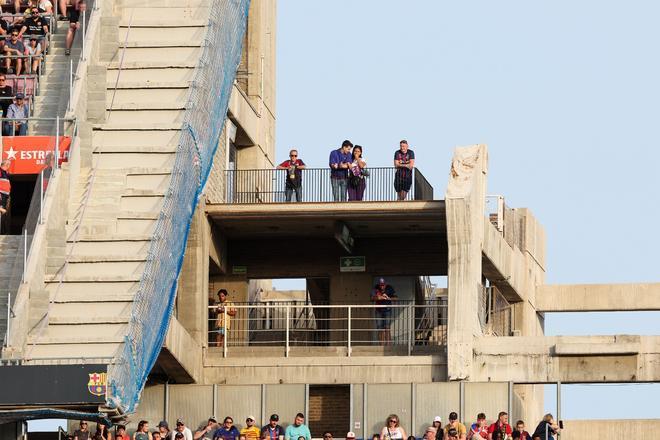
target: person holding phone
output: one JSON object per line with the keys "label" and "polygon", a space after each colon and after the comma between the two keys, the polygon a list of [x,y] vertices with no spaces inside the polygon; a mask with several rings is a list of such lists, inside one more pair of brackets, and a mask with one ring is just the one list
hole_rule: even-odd
{"label": "person holding phone", "polygon": [[340,201],[347,201],[347,195],[348,170],[352,161],[351,153],[351,149],[353,146],[352,142],[348,140],[344,140],[340,148],[331,152],[329,159],[329,165],[331,170],[330,174],[333,199],[335,202]]}
{"label": "person holding phone", "polygon": [[560,425],[556,424],[553,416],[550,412],[543,417],[541,422],[539,423],[532,436],[533,439],[546,440],[551,440],[556,438],[555,434],[556,435],[561,429]]}

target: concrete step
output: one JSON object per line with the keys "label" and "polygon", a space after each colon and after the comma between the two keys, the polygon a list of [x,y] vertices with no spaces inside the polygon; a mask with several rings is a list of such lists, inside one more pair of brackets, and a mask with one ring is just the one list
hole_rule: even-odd
{"label": "concrete step", "polygon": [[[98,297],[106,297],[104,301],[109,302],[116,301],[121,302],[123,298],[130,297],[124,301],[132,301],[132,297],[138,289],[139,280],[99,282],[95,281],[81,282],[68,282],[60,284],[57,280],[46,283],[45,290],[49,292],[51,300],[57,299],[63,302],[83,302],[87,299],[91,302],[96,302]],[[54,296],[57,291],[57,297]]]}
{"label": "concrete step", "polygon": [[180,7],[175,6],[161,9],[149,7],[126,7],[121,9],[120,21],[131,20],[137,25],[146,22],[150,22],[173,21],[173,19],[178,21],[186,19],[208,20],[209,15],[209,11],[208,7]]}
{"label": "concrete step", "polygon": [[106,147],[115,148],[121,146],[127,148],[134,148],[143,146],[152,147],[158,147],[162,146],[171,147],[177,147],[180,137],[180,126],[176,129],[168,131],[163,130],[155,131],[148,131],[136,130],[114,131],[94,130],[92,133],[92,143],[93,147],[106,148]]}
{"label": "concrete step", "polygon": [[133,7],[167,8],[176,7],[197,7],[210,5],[210,0],[115,0],[116,7],[120,7],[124,8]]}
{"label": "concrete step", "polygon": [[130,104],[145,103],[145,105],[157,105],[164,102],[173,103],[187,102],[189,95],[189,88],[143,88],[141,89],[116,89],[108,89],[106,93],[106,106],[112,101],[114,106],[120,106]]}
{"label": "concrete step", "polygon": [[150,239],[143,241],[90,241],[73,243],[67,244],[66,251],[69,252],[72,248],[77,258],[99,258],[98,252],[104,252],[103,257],[107,259],[113,258],[118,259],[127,257],[127,254],[131,254],[135,258],[146,259],[146,255],[151,245]]}
{"label": "concrete step", "polygon": [[[105,301],[93,303],[89,302],[63,302],[51,303],[51,311],[49,316],[57,319],[64,323],[72,320],[76,320],[82,323],[88,316],[104,316],[108,318],[118,317],[123,318],[130,316],[132,305],[132,300],[128,301]],[[88,320],[85,322],[92,322]]]}
{"label": "concrete step", "polygon": [[[138,48],[171,48],[200,47],[204,41],[200,38],[183,39],[174,39],[168,31],[166,39],[139,39],[126,41],[122,40],[121,47],[129,49]],[[194,30],[196,29],[201,30],[205,28],[188,28]],[[175,29],[182,29],[180,28],[172,28]]]}
{"label": "concrete step", "polygon": [[124,123],[120,122],[116,123],[94,124],[92,125],[93,129],[116,131],[131,131],[135,130],[152,131],[167,131],[181,128],[181,123],[172,122],[174,123],[151,122],[146,121],[142,122],[128,122]]}
{"label": "concrete step", "polygon": [[100,154],[102,155],[109,154],[123,153],[134,154],[155,155],[166,154],[166,153],[173,154],[177,152],[177,145],[166,145],[161,146],[151,145],[132,146],[122,145],[104,145],[100,146],[93,151],[93,154]]}
{"label": "concrete step", "polygon": [[169,27],[165,33],[160,28],[150,27],[145,27],[139,28],[131,27],[130,30],[126,27],[119,27],[119,36],[120,46],[122,46],[128,35],[128,44],[139,42],[153,42],[168,41],[175,42],[186,41],[199,43],[196,46],[200,46],[206,32],[206,28],[202,27],[184,26],[186,27]]}
{"label": "concrete step", "polygon": [[[108,69],[106,75],[107,82],[113,86],[107,88],[113,88],[119,74],[120,83],[136,84],[145,83],[168,83],[187,82],[191,80],[194,73],[194,69],[189,67],[170,67],[168,68],[155,68],[140,70],[124,70],[120,71],[115,69]],[[158,32],[163,32],[159,28]]]}
{"label": "concrete step", "polygon": [[168,47],[164,48],[127,48],[123,54],[124,60],[124,65],[129,65],[133,63],[146,63],[147,65],[152,62],[160,62],[167,60],[175,65],[183,64],[192,62],[197,63],[202,51],[200,47]]}
{"label": "concrete step", "polygon": [[[40,345],[84,345],[98,343],[104,344],[121,343],[123,340],[123,335],[102,335],[91,337],[93,336],[81,335],[80,332],[72,335],[58,336],[32,336],[28,337],[28,344],[36,342]],[[44,333],[47,334],[50,328]]]}
{"label": "concrete step", "polygon": [[[68,273],[64,275],[63,281],[66,283],[120,283],[139,282],[141,277],[134,274],[116,275],[99,274],[73,275]],[[46,283],[57,283],[61,280],[59,275],[46,275],[44,281]]]}
{"label": "concrete step", "polygon": [[[185,100],[181,100],[177,101],[149,102],[140,101],[136,102],[113,103],[112,112],[121,111],[130,111],[145,110],[158,111],[169,110],[184,111],[186,102]],[[107,102],[106,107],[110,111],[110,102]]]}
{"label": "concrete step", "polygon": [[[130,127],[147,123],[152,127],[157,126],[164,127],[179,126],[183,123],[184,117],[184,112],[180,110],[151,110],[147,109],[133,110],[114,110],[106,113],[106,126],[123,126],[127,125]],[[146,121],[136,123],[135,121]]]}
{"label": "concrete step", "polygon": [[43,358],[54,359],[90,358],[111,357],[113,356],[121,344],[119,343],[100,343],[68,344],[64,343],[60,344],[49,344],[41,344],[29,347],[32,359],[39,359]]}
{"label": "concrete step", "polygon": [[[171,60],[164,58],[159,60],[152,60],[124,61],[121,65],[122,70],[147,69],[156,69],[179,68],[195,68],[198,64],[197,60],[187,60],[183,61]],[[110,69],[119,69],[120,65],[120,61],[116,60],[109,63],[107,67]]]}
{"label": "concrete step", "polygon": [[122,320],[125,322],[103,322],[97,323],[94,321],[95,317],[90,317],[89,322],[84,324],[62,324],[58,322],[53,322],[53,318],[49,317],[48,328],[38,339],[39,343],[44,340],[58,343],[71,341],[72,342],[99,342],[116,341],[127,333],[128,326],[128,318]]}
{"label": "concrete step", "polygon": [[162,209],[164,196],[122,196],[120,200],[120,209],[128,211],[129,210],[136,212],[149,212]]}

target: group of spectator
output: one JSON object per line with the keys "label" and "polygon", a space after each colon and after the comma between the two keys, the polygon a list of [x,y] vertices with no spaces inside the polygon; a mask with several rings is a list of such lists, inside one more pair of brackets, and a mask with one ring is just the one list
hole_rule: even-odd
{"label": "group of spectator", "polygon": [[[363,155],[363,146],[355,145],[349,140],[344,140],[340,148],[331,151],[329,158],[330,179],[333,201],[362,201],[367,185],[366,179],[370,174],[366,161]],[[398,200],[405,200],[413,182],[413,170],[416,156],[406,140],[401,140],[398,148],[394,154],[394,165],[396,169],[394,179],[394,188]],[[305,163],[299,157],[297,149],[292,149],[289,153],[289,159],[284,161],[275,168],[286,171],[285,192],[285,202],[291,202],[294,194],[297,202],[302,202],[302,185],[303,171],[306,167]]]}
{"label": "group of spectator", "polygon": [[[391,344],[391,326],[393,311],[391,306],[399,299],[393,286],[387,283],[384,278],[379,278],[372,290],[370,296],[370,301],[375,305],[380,306],[374,309],[376,327],[380,344],[384,346]],[[217,295],[217,301],[209,301],[209,347],[219,347],[223,346],[225,338],[230,330],[232,318],[236,316],[237,310],[234,305],[229,299],[229,294],[227,290],[223,288],[218,290]]]}
{"label": "group of spectator", "polygon": [[[54,17],[53,3],[49,0],[14,0],[15,14],[10,21],[0,18],[0,53],[3,59],[0,63],[0,105],[4,121],[2,125],[2,135],[7,136],[23,136],[27,134],[28,120],[30,113],[30,104],[24,92],[16,92],[8,83],[7,75],[41,74],[42,61],[49,48],[49,38],[52,28]],[[66,11],[67,17],[59,16],[69,20],[69,28],[66,38],[66,45],[65,54],[70,56],[70,51],[76,32],[80,25],[79,21],[81,12],[85,10],[86,0],[59,0],[60,11]]]}
{"label": "group of spectator", "polygon": [[[160,421],[154,430],[150,430],[148,421],[141,420],[132,436],[127,435],[125,426],[120,425],[115,427],[114,440],[312,440],[311,431],[305,423],[305,414],[298,413],[291,424],[284,428],[280,425],[279,414],[272,414],[267,424],[261,427],[257,427],[257,418],[251,415],[246,418],[244,427],[239,430],[231,416],[226,416],[220,424],[215,416],[211,416],[205,423],[193,432],[182,419],[177,419],[175,428],[171,430],[167,421]],[[552,414],[546,414],[531,435],[527,430],[524,421],[518,420],[513,428],[509,423],[507,412],[500,412],[497,419],[491,423],[487,423],[485,414],[481,413],[477,415],[477,421],[468,428],[458,420],[457,412],[450,412],[448,422],[443,426],[441,416],[436,416],[431,425],[424,430],[423,440],[553,440],[561,427],[555,423]],[[414,435],[407,436],[405,429],[401,426],[399,417],[395,414],[390,414],[380,432],[373,435],[370,440],[418,440]],[[113,440],[113,435],[104,424],[98,423],[94,434],[89,429],[86,421],[81,421],[79,427],[71,436],[71,440]],[[356,435],[353,431],[337,437],[349,440],[356,440]],[[327,430],[323,435],[323,440],[334,440],[335,434]]]}

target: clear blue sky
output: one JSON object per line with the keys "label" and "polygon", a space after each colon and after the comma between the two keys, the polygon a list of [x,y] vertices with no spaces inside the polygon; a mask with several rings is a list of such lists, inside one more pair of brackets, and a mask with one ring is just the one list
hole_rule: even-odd
{"label": "clear blue sky", "polygon": [[[545,226],[548,238],[547,282],[554,283],[660,282],[658,261],[660,205],[660,149],[658,131],[660,92],[660,66],[657,55],[659,3],[651,1],[495,1],[278,0],[277,160],[284,160],[289,147],[296,147],[309,166],[326,166],[328,152],[346,138],[365,146],[364,155],[372,166],[388,166],[399,139],[407,137],[417,156],[417,164],[439,194],[444,194],[453,146],[487,142],[490,150],[489,193],[503,194],[511,207],[529,207]],[[564,387],[563,418],[660,417],[656,406],[659,384],[630,387]],[[547,334],[660,334],[659,313],[547,316]],[[554,410],[554,389],[547,397],[547,408]]]}

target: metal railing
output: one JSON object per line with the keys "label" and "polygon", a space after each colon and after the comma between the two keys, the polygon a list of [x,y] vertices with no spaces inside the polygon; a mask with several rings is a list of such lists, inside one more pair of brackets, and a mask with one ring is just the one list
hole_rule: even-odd
{"label": "metal railing", "polygon": [[445,348],[447,335],[446,302],[430,301],[424,305],[396,303],[388,306],[380,305],[319,305],[302,302],[288,302],[248,303],[209,306],[208,346],[222,349],[226,357],[233,347],[282,347],[284,356],[288,356],[291,347],[346,347],[347,355],[351,357],[353,347],[374,347],[383,346],[400,348],[410,356],[419,347],[437,347],[439,351]]}
{"label": "metal railing", "polygon": [[[302,202],[365,201],[390,201],[397,200],[397,193],[402,190],[408,190],[404,200],[433,200],[433,189],[418,169],[407,170],[390,167],[380,167],[378,168],[368,168],[368,175],[360,179],[349,178],[347,173],[345,179],[331,178],[331,168],[307,168],[299,171],[293,181],[287,178],[288,170],[266,169],[232,170],[225,171],[226,183],[226,202],[243,204],[266,203],[279,203],[289,201],[296,201],[299,193]],[[341,185],[338,191],[336,185]]]}
{"label": "metal railing", "polygon": [[[47,117],[37,117],[29,116],[25,118],[16,118],[0,117],[0,121],[2,124],[3,134],[6,136],[28,136],[33,135],[32,130],[35,124],[31,123],[46,123],[53,124],[51,136],[54,136],[56,145],[54,145],[53,151],[59,151],[59,140],[61,136],[72,136],[76,134],[77,128],[75,118]],[[15,122],[26,124],[25,134],[21,134],[17,132],[17,128]]]}

